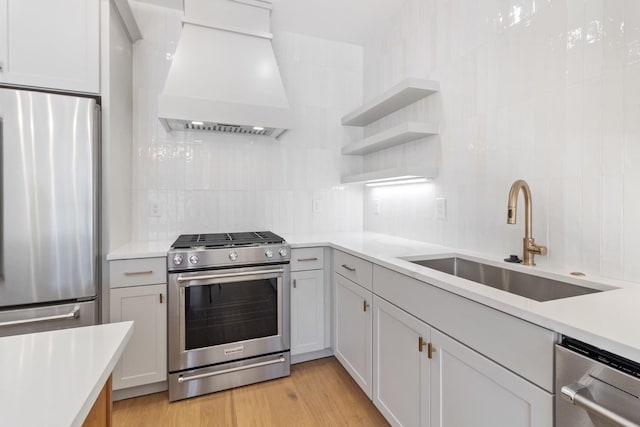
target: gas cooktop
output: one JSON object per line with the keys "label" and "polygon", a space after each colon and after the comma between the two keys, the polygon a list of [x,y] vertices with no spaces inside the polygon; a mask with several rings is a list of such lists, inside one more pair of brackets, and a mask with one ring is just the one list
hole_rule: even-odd
{"label": "gas cooktop", "polygon": [[268,231],[261,231],[259,232],[245,232],[223,233],[199,234],[194,234],[180,235],[176,241],[172,244],[172,249],[207,248],[218,248],[242,246],[251,246],[271,244],[280,244],[284,243],[284,239],[272,232]]}
{"label": "gas cooktop", "polygon": [[244,266],[274,264],[288,264],[290,260],[289,246],[283,238],[270,231],[253,232],[217,233],[180,235],[168,252],[167,267],[169,272],[202,269],[226,268],[234,266],[242,267]]}

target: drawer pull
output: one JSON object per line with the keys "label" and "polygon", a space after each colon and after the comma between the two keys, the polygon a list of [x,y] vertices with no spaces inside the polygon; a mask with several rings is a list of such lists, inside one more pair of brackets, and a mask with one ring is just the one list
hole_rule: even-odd
{"label": "drawer pull", "polygon": [[318,261],[318,258],[316,257],[313,257],[309,258],[298,258],[297,261],[299,262],[303,262]]}
{"label": "drawer pull", "polygon": [[351,272],[355,272],[357,268],[351,267],[350,266],[346,264],[342,264],[342,268],[343,268]]}
{"label": "drawer pull", "polygon": [[366,312],[369,306],[370,306],[365,299],[363,302],[363,311]]}
{"label": "drawer pull", "polygon": [[153,272],[153,270],[146,270],[148,271],[143,271],[125,272],[124,275],[127,276],[146,275],[154,273]]}

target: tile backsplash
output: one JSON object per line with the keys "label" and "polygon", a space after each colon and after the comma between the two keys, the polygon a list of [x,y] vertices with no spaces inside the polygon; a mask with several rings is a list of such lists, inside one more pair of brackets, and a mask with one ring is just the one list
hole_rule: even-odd
{"label": "tile backsplash", "polygon": [[[434,182],[420,185],[365,189],[364,228],[495,255],[521,254],[524,229],[521,195],[518,225],[506,225],[507,197],[511,182],[521,178],[527,180],[533,193],[533,233],[537,243],[549,246],[548,256],[536,256],[538,265],[635,281],[640,281],[640,190],[640,10],[640,1],[626,0],[408,0],[399,14],[365,46],[363,89],[367,100],[409,75],[439,80],[442,92],[370,125],[364,133],[374,133],[407,119],[435,120],[440,125],[441,134],[365,157],[365,169],[391,167],[402,161],[437,163],[441,172]],[[447,218],[436,218],[436,198],[446,198]]]}
{"label": "tile backsplash", "polygon": [[[275,33],[273,44],[295,119],[295,127],[277,139],[206,133],[166,132],[157,117],[157,97],[163,87],[180,32],[182,13],[176,10],[134,2],[133,7],[145,38],[134,45],[133,70],[134,103],[133,204],[133,240],[170,239],[180,233],[268,229],[280,233],[318,231],[362,231],[362,188],[338,186],[341,174],[360,168],[362,159],[342,159],[340,148],[357,130],[340,127],[340,117],[345,111],[361,102],[363,47],[289,33]],[[314,212],[314,199],[319,209]]]}

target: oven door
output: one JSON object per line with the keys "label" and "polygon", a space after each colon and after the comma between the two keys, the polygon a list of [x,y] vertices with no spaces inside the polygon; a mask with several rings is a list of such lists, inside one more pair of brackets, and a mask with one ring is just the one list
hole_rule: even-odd
{"label": "oven door", "polygon": [[290,346],[289,307],[289,265],[285,264],[169,274],[168,316],[169,330],[169,372],[177,371],[288,350]]}

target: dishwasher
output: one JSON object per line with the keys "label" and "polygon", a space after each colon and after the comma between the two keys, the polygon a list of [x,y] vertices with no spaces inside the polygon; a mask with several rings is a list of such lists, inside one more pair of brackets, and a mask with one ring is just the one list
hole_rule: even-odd
{"label": "dishwasher", "polygon": [[595,347],[586,343],[564,336],[561,343],[556,345],[556,427],[609,427],[613,426],[640,427],[640,364]]}

